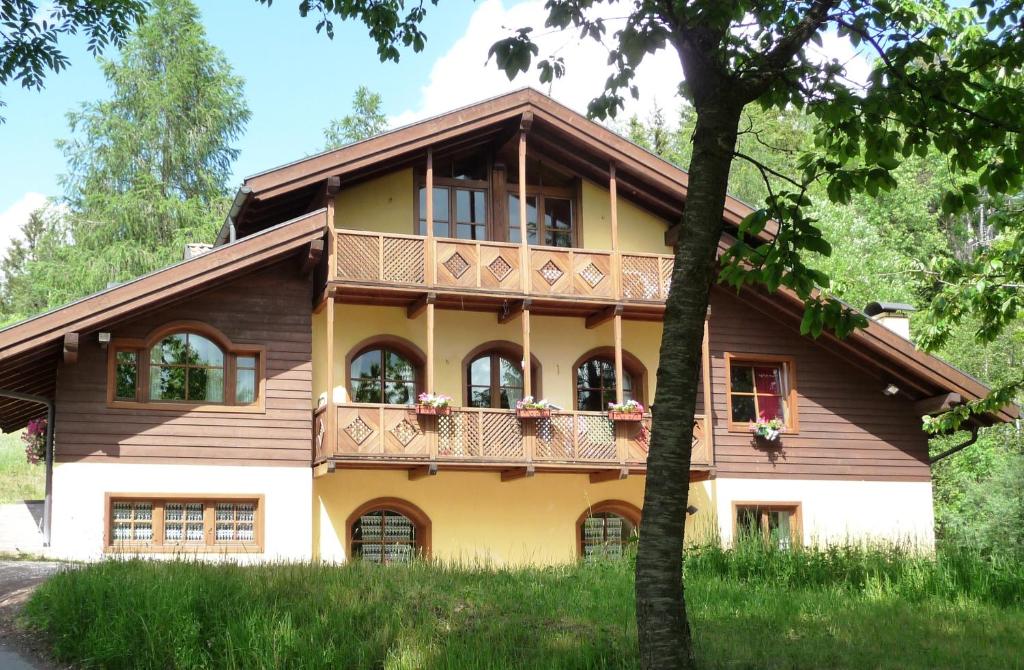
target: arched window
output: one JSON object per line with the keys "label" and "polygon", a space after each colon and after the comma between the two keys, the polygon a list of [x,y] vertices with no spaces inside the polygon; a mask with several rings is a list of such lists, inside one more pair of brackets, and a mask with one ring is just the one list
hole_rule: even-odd
{"label": "arched window", "polygon": [[262,404],[265,350],[262,346],[233,344],[215,328],[198,322],[176,322],[162,327],[143,340],[115,338],[110,347],[108,381],[108,401],[124,406],[141,403],[186,404],[201,409],[214,409],[215,405],[243,406],[250,410],[259,410]]}
{"label": "arched window", "polygon": [[[614,350],[608,346],[590,351],[576,362],[576,406],[578,410],[589,411],[606,411],[609,403],[615,402],[617,381],[615,377]],[[643,389],[645,374],[644,366],[635,356],[623,351],[623,401],[635,400],[643,403]]]}
{"label": "arched window", "polygon": [[606,501],[590,508],[584,512],[577,524],[578,546],[581,558],[588,560],[603,558],[619,558],[624,555],[626,546],[636,534],[640,519],[640,510],[631,504],[621,501]]}
{"label": "arched window", "polygon": [[351,359],[349,365],[350,392],[352,401],[363,403],[378,403],[408,405],[415,403],[418,391],[421,361],[411,348],[396,341],[378,341],[359,350]]}
{"label": "arched window", "polygon": [[[464,371],[465,405],[472,407],[513,409],[524,394],[524,378],[522,366],[522,348],[515,343],[504,341],[492,341],[479,346],[468,354],[463,362]],[[531,362],[531,383],[533,395],[540,396],[540,365],[534,357]]]}
{"label": "arched window", "polygon": [[425,556],[429,553],[430,541],[430,521],[423,512],[409,503],[395,499],[378,499],[365,504],[349,518],[350,557],[377,563],[392,563],[407,562],[418,556]]}

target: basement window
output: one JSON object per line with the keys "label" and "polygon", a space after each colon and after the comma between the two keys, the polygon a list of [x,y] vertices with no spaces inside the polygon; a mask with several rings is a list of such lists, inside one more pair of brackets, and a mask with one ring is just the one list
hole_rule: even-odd
{"label": "basement window", "polygon": [[800,506],[795,503],[778,504],[774,503],[737,503],[735,507],[734,541],[740,542],[758,540],[782,550],[787,550],[800,544],[801,535],[799,527],[799,516]]}
{"label": "basement window", "polygon": [[107,496],[105,552],[262,552],[263,500],[258,496],[230,497],[207,495],[162,495],[151,497],[141,497],[112,494]]}

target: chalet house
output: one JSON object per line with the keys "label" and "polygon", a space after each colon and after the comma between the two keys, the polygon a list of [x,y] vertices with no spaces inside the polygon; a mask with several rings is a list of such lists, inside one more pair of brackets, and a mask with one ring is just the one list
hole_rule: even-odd
{"label": "chalet house", "polygon": [[[654,403],[661,323],[688,174],[533,90],[521,90],[252,176],[241,187],[212,250],[0,331],[0,427],[10,432],[49,412],[53,443],[45,529],[53,555],[88,559],[119,552],[228,555],[238,559],[403,560],[419,553],[443,560],[484,560],[498,564],[555,563],[623,549],[642,515],[650,414],[609,416],[608,403]],[[760,533],[781,545],[866,538],[933,541],[932,487],[923,414],[986,395],[982,383],[916,348],[905,336],[877,320],[845,340],[800,337],[801,304],[792,294],[714,288],[707,322],[692,462],[688,524],[692,536],[730,541],[740,532]],[[782,420],[776,440],[755,439],[749,425],[759,418]],[[722,216],[732,235],[750,207],[729,198]],[[416,408],[419,393],[448,394],[449,408]],[[516,411],[526,396],[548,399],[554,407]],[[1016,407],[978,419],[986,425],[1016,418]]]}

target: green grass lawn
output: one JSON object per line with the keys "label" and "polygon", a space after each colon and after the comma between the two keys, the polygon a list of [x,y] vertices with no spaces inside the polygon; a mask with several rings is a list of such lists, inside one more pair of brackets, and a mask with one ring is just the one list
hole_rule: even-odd
{"label": "green grass lawn", "polygon": [[[111,561],[58,575],[39,589],[24,610],[25,623],[49,638],[58,659],[88,667],[127,668],[637,668],[632,575],[628,562],[543,569],[497,570],[462,568],[425,563],[384,567],[355,563],[344,566],[274,565],[249,568],[179,562]],[[799,557],[757,556],[717,551],[705,552],[688,564],[687,592],[699,663],[702,668],[1024,668],[1024,572],[1019,564],[985,564],[978,559],[928,561],[885,552],[843,550],[832,555],[806,553]]]}
{"label": "green grass lawn", "polygon": [[20,440],[21,432],[0,435],[0,504],[42,499],[44,494],[44,465],[29,465],[26,460],[24,443]]}

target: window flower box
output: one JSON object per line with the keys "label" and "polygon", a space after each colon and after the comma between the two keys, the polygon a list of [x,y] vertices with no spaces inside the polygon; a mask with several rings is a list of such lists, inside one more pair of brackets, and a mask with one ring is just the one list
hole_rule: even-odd
{"label": "window flower box", "polygon": [[539,400],[534,400],[533,396],[527,396],[516,403],[516,415],[521,419],[543,419],[550,418],[551,412],[554,407],[549,401],[543,399]]}
{"label": "window flower box", "polygon": [[750,423],[749,429],[757,441],[774,445],[778,443],[785,425],[782,419],[778,418],[768,419],[762,417],[759,421]]}
{"label": "window flower box", "polygon": [[452,410],[450,405],[452,398],[443,394],[433,394],[423,393],[418,396],[416,407],[416,414],[430,416],[446,416],[450,415]]}
{"label": "window flower box", "polygon": [[613,421],[624,422],[642,422],[644,409],[640,403],[634,400],[631,400],[621,404],[609,403],[608,411],[608,418]]}

